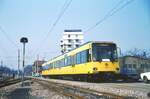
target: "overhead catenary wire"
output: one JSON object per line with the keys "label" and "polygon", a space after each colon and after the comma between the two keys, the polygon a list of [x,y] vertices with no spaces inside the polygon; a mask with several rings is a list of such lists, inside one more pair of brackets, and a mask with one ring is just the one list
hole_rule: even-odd
{"label": "overhead catenary wire", "polygon": [[2,45],[1,43],[0,45],[0,49],[1,53],[0,54],[0,58],[1,58],[6,61],[8,62],[8,58],[5,56],[8,56],[8,52]]}
{"label": "overhead catenary wire", "polygon": [[18,49],[18,45],[17,47],[16,43],[14,43],[14,42],[7,33],[2,27],[1,25],[0,28],[1,33],[3,33],[3,34],[6,38],[14,47]]}
{"label": "overhead catenary wire", "polygon": [[[3,33],[3,34],[6,38],[14,47],[14,48],[19,49],[17,45],[16,44],[7,33],[2,27],[1,25],[0,28],[1,33]],[[0,49],[3,53],[3,58],[4,58],[8,61],[9,61],[7,57],[6,57],[9,53],[8,52],[2,45],[1,43]]]}
{"label": "overhead catenary wire", "polygon": [[[8,52],[2,45],[1,43],[0,45],[0,49],[2,52],[2,54],[6,56],[8,53]],[[1,54],[1,56],[2,56],[2,55]]]}
{"label": "overhead catenary wire", "polygon": [[64,4],[60,13],[55,21],[52,25],[52,26],[49,30],[45,37],[44,42],[46,38],[47,39],[49,35],[53,30],[54,28],[57,24],[60,19],[65,12],[66,10],[69,6],[72,0],[71,0],[68,2],[67,3],[68,0],[66,0]]}
{"label": "overhead catenary wire", "polygon": [[135,0],[120,0],[122,1],[118,1],[120,2],[118,3],[105,15],[102,19],[97,22],[92,26],[86,29],[84,32],[86,32],[90,31],[96,27],[100,24],[102,23],[110,17],[112,16],[119,11],[128,5]]}
{"label": "overhead catenary wire", "polygon": [[43,42],[45,42],[49,36],[51,32],[52,32],[59,21],[64,14],[66,10],[67,10],[70,5],[72,1],[73,0],[66,0],[61,9],[62,9],[57,18],[56,19],[47,33],[47,35],[46,33],[44,38],[39,45],[41,46],[39,47],[38,47],[34,54],[34,55],[37,54],[40,49],[44,46]]}

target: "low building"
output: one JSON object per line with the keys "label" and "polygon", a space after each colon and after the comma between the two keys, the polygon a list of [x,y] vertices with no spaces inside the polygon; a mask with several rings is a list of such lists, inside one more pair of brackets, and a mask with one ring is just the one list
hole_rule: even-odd
{"label": "low building", "polygon": [[42,70],[42,64],[46,62],[43,60],[37,60],[33,63],[32,70],[32,76],[39,76]]}
{"label": "low building", "polygon": [[139,77],[139,74],[144,72],[148,72],[149,71],[150,73],[150,59],[143,58],[139,57],[131,56],[123,56],[125,57],[121,57],[120,59],[120,63],[121,71],[120,69],[121,74],[127,75],[132,77],[136,76],[134,77]]}

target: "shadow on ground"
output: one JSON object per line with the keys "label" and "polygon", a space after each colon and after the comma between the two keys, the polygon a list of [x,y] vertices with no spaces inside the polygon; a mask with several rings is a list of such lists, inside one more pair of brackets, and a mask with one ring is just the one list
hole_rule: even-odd
{"label": "shadow on ground", "polygon": [[29,95],[30,88],[26,87],[27,88],[23,87],[22,88],[18,88],[16,89],[7,96],[8,99],[30,99],[30,93]]}

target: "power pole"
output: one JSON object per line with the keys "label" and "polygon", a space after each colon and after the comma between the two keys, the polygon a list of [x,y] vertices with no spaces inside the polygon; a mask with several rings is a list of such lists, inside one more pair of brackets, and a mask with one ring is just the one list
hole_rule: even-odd
{"label": "power pole", "polygon": [[3,67],[3,60],[1,60],[1,67]]}
{"label": "power pole", "polygon": [[37,55],[37,59],[36,68],[36,72],[38,75],[38,67],[39,55]]}
{"label": "power pole", "polygon": [[20,71],[20,50],[18,48],[18,77],[19,79]]}
{"label": "power pole", "polygon": [[[0,73],[0,74],[3,78],[3,70],[1,70]],[[3,67],[3,60],[1,60],[1,69]]]}

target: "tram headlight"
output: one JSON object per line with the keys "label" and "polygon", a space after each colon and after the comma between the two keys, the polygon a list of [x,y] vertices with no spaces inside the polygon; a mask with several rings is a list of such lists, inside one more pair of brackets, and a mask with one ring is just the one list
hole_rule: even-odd
{"label": "tram headlight", "polygon": [[116,68],[117,71],[119,71],[119,68]]}
{"label": "tram headlight", "polygon": [[96,71],[98,70],[97,67],[94,67],[93,70]]}

